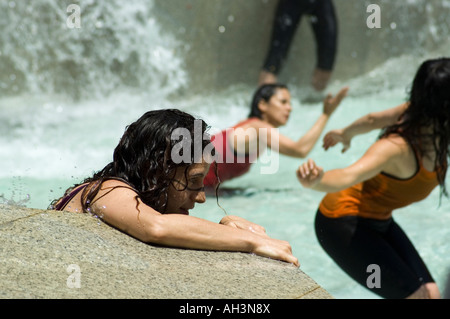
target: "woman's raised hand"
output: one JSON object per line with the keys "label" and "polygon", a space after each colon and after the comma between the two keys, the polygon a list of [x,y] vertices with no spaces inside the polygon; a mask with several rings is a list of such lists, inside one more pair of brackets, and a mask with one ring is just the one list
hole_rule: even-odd
{"label": "woman's raised hand", "polygon": [[321,181],[322,178],[324,173],[323,168],[317,166],[315,162],[311,159],[308,160],[308,161],[299,166],[296,173],[298,179],[303,186],[307,188],[312,188]]}
{"label": "woman's raised hand", "polygon": [[331,115],[334,112],[341,102],[346,96],[349,89],[348,87],[343,87],[333,98],[332,94],[328,94],[325,98],[323,102],[323,113],[327,115]]}
{"label": "woman's raised hand", "polygon": [[343,147],[342,149],[342,153],[346,152],[350,147],[351,142],[351,138],[347,137],[344,133],[344,129],[336,129],[330,131],[326,134],[325,135],[323,139],[323,147],[326,151],[327,150],[331,147],[332,147],[339,143],[342,143]]}

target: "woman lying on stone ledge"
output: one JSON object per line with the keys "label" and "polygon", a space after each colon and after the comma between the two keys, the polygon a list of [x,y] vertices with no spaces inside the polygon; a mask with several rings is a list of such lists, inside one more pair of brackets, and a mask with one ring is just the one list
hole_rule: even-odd
{"label": "woman lying on stone ledge", "polygon": [[[207,123],[179,110],[158,110],[148,112],[135,122],[128,126],[114,152],[113,161],[101,170],[74,187],[68,189],[63,197],[52,202],[49,209],[89,213],[99,217],[106,223],[144,242],[174,247],[209,250],[249,252],[258,255],[288,262],[299,267],[299,262],[292,254],[290,245],[285,241],[270,238],[262,227],[237,216],[225,216],[219,224],[189,215],[189,210],[193,209],[196,203],[205,203],[203,180],[208,171],[214,153],[206,132],[208,128]],[[199,144],[196,149],[193,144]]]}

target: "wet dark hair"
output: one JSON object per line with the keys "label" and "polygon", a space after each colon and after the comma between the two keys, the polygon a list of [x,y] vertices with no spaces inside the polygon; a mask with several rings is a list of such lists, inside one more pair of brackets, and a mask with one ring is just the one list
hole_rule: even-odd
{"label": "wet dark hair", "polygon": [[282,84],[264,84],[259,87],[254,94],[252,100],[250,113],[248,117],[250,118],[253,117],[262,118],[262,114],[258,106],[261,100],[268,102],[278,89],[288,89],[286,85]]}
{"label": "wet dark hair", "polygon": [[[398,134],[407,140],[413,148],[423,156],[427,150],[423,147],[431,140],[436,153],[435,168],[438,174],[438,178],[441,189],[441,194],[448,196],[445,185],[445,179],[449,154],[450,138],[450,58],[440,58],[425,61],[419,68],[412,83],[409,95],[409,106],[401,117],[401,121],[397,124],[385,128],[380,137],[385,137],[393,133]],[[424,133],[423,127],[432,127],[432,133]]]}
{"label": "wet dark hair", "polygon": [[[90,212],[89,207],[98,193],[103,182],[112,179],[119,180],[129,185],[137,194],[136,200],[138,207],[138,197],[147,205],[161,213],[165,213],[168,200],[168,189],[173,180],[177,167],[185,167],[185,175],[192,164],[201,162],[201,158],[194,158],[197,153],[194,148],[194,141],[200,140],[194,138],[194,127],[197,134],[201,133],[201,147],[202,153],[206,146],[210,144],[210,138],[206,132],[210,127],[202,120],[196,119],[191,115],[176,109],[166,109],[147,112],[136,121],[128,126],[115,149],[113,155],[113,161],[108,164],[101,170],[97,172],[91,177],[87,178],[81,183],[74,186],[67,190],[66,194],[79,185],[86,183],[92,183],[82,192],[82,206],[84,212]],[[177,139],[173,139],[173,132],[178,129],[182,129],[190,135],[190,157],[188,161],[174,161],[171,155],[174,146],[183,141],[183,135],[177,135]],[[183,153],[187,144],[183,142],[183,147],[180,151],[180,155],[187,155]],[[213,148],[210,155],[214,155]]]}

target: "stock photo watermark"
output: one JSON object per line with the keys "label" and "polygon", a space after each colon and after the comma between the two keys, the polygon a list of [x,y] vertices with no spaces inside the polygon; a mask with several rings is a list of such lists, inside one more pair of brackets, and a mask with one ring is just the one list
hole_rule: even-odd
{"label": "stock photo watermark", "polygon": [[379,5],[375,4],[369,4],[366,10],[367,13],[372,13],[367,17],[366,24],[369,29],[377,29],[381,28],[381,8]]}
{"label": "stock photo watermark", "polygon": [[66,9],[66,12],[71,14],[67,17],[66,22],[66,26],[71,29],[78,28],[76,29],[81,28],[81,9],[79,5],[74,4],[70,4]]}
{"label": "stock photo watermark", "polygon": [[366,270],[367,273],[371,273],[367,278],[366,282],[366,286],[370,289],[379,288],[381,288],[381,270],[379,265],[375,264],[369,264]]}
{"label": "stock photo watermark", "polygon": [[67,288],[73,289],[76,288],[81,288],[81,268],[76,264],[70,264],[66,269],[66,273],[70,274],[67,278],[66,282]]}

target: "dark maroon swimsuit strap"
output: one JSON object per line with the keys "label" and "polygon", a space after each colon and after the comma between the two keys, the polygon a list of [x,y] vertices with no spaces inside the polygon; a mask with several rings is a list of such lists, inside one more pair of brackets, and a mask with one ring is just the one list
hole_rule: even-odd
{"label": "dark maroon swimsuit strap", "polygon": [[81,185],[74,189],[57,204],[54,209],[60,211],[62,211],[65,207],[81,190],[85,188],[88,184],[83,184],[85,185]]}

